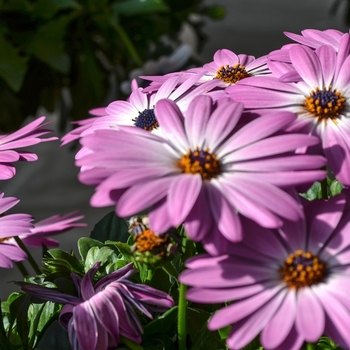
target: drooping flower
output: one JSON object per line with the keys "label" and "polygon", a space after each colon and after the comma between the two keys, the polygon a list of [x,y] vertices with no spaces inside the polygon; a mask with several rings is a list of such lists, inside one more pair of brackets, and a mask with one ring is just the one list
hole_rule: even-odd
{"label": "drooping flower", "polygon": [[187,294],[188,300],[200,303],[230,303],[221,309],[209,320],[208,327],[213,331],[232,324],[226,345],[231,349],[240,349],[247,345],[260,333],[260,340],[265,350],[300,350],[304,342],[316,343],[322,335],[328,336],[344,349],[350,349],[350,335],[348,326],[350,322],[350,299],[349,294],[350,272],[349,262],[350,240],[350,198],[343,195],[328,200],[304,201],[306,220],[295,222],[287,222],[278,231],[265,229],[251,222],[244,223],[249,234],[245,235],[241,243],[231,244],[225,255],[214,257],[207,255],[198,256],[187,261],[188,270],[182,273],[179,278],[181,282],[192,287]]}
{"label": "drooping flower", "polygon": [[58,290],[32,284],[22,283],[22,289],[29,294],[33,295],[47,301],[51,301],[64,304],[59,317],[60,324],[68,331],[70,342],[74,350],[105,350],[117,347],[120,342],[120,335],[130,339],[137,343],[141,343],[141,336],[143,332],[141,323],[135,309],[152,319],[150,311],[163,312],[175,305],[168,294],[146,285],[134,283],[128,280],[136,271],[131,263],[104,277],[93,285],[93,279],[101,263],[96,263],[82,279],[75,274],[71,274],[79,295],[78,297],[66,294]]}
{"label": "drooping flower", "polygon": [[42,128],[51,123],[49,122],[43,123],[46,117],[41,117],[18,130],[12,133],[4,135],[0,135],[0,180],[4,180],[12,178],[16,172],[15,168],[12,163],[19,161],[37,161],[37,155],[33,153],[17,149],[30,146],[43,142],[55,140],[57,139],[57,137],[41,138],[40,137],[52,131],[44,128]]}
{"label": "drooping flower", "polygon": [[322,46],[314,51],[307,47],[299,45],[292,46],[289,51],[292,64],[302,79],[296,83],[286,83],[270,77],[248,78],[226,89],[233,100],[243,102],[247,109],[261,112],[265,112],[270,110],[289,111],[296,113],[299,117],[288,129],[288,131],[296,131],[318,136],[322,141],[322,147],[319,151],[325,154],[330,168],[339,181],[346,185],[350,185],[350,148],[349,144],[350,134],[350,35],[346,34],[342,38],[338,54],[331,46]]}
{"label": "drooping flower", "polygon": [[49,248],[58,246],[59,242],[57,240],[47,237],[50,236],[60,234],[65,232],[73,228],[81,227],[85,227],[88,225],[86,223],[78,222],[77,221],[84,219],[84,215],[78,215],[77,216],[78,212],[73,212],[63,215],[55,215],[40,221],[34,223],[34,228],[32,228],[30,234],[20,235],[22,242],[26,245],[30,247],[39,247],[41,248],[43,244]]}
{"label": "drooping flower", "polygon": [[15,206],[20,201],[16,198],[12,197],[4,197],[4,193],[0,192],[0,267],[5,268],[12,268],[12,261],[18,262],[27,259],[26,253],[15,244],[7,241],[11,237],[29,234],[33,228],[32,220],[33,220],[32,216],[25,214],[5,214],[5,212]]}
{"label": "drooping flower", "polygon": [[79,177],[83,183],[97,186],[91,201],[92,206],[107,206],[115,204],[118,216],[127,217],[148,210],[151,230],[164,233],[170,226],[176,227],[184,222],[187,234],[195,241],[202,240],[216,228],[220,230],[213,240],[228,239],[232,241],[241,240],[242,232],[239,218],[241,214],[251,218],[263,226],[274,227],[281,225],[280,216],[292,220],[299,220],[302,214],[299,206],[294,199],[279,187],[289,187],[322,179],[326,173],[317,169],[326,164],[322,156],[293,155],[296,148],[314,145],[319,142],[316,137],[299,134],[274,136],[277,132],[296,119],[296,115],[288,112],[260,117],[241,128],[243,105],[226,98],[214,103],[209,96],[198,96],[190,105],[185,118],[175,103],[167,99],[159,101],[154,108],[160,125],[164,132],[162,137],[137,128],[124,127],[119,130],[100,130],[81,139],[83,146],[90,150],[89,154],[77,161],[77,165],[94,167],[81,173]]}

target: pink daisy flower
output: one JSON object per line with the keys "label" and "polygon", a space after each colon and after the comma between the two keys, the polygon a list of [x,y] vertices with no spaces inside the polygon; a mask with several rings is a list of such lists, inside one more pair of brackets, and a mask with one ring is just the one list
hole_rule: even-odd
{"label": "pink daisy flower", "polygon": [[81,227],[85,227],[88,225],[86,223],[78,222],[77,221],[84,219],[84,215],[75,215],[79,212],[73,212],[63,215],[55,215],[41,221],[34,223],[34,228],[32,228],[30,234],[20,235],[21,240],[26,246],[31,247],[36,247],[41,248],[43,244],[49,248],[58,246],[59,242],[57,240],[47,237],[49,236],[58,234],[63,233],[73,228]]}
{"label": "pink daisy flower", "polygon": [[22,290],[41,299],[64,304],[59,317],[60,324],[68,331],[70,342],[74,350],[95,350],[115,348],[120,342],[120,335],[130,339],[137,343],[141,343],[141,336],[143,332],[142,326],[138,316],[134,309],[152,319],[150,311],[163,312],[174,306],[174,302],[168,294],[146,285],[134,283],[128,280],[136,271],[131,263],[104,277],[93,285],[93,278],[100,265],[96,263],[82,279],[74,273],[71,274],[79,295],[78,297],[66,294],[54,289],[32,284],[22,284]]}
{"label": "pink daisy flower", "polygon": [[[302,35],[286,32],[285,35],[298,43],[311,48],[316,49],[324,45],[332,46],[337,53],[341,45],[341,40],[347,40],[342,38],[348,35],[348,34],[333,29],[329,29],[324,31],[312,29],[307,29],[302,31]],[[288,82],[296,82],[302,80],[292,64],[289,53],[290,48],[298,44],[289,44],[284,46],[280,49],[269,53],[267,65],[274,76],[278,77],[281,81]]]}
{"label": "pink daisy flower", "polygon": [[49,122],[43,123],[46,117],[41,117],[18,130],[12,133],[4,135],[0,135],[0,180],[4,180],[12,178],[16,172],[15,168],[12,163],[19,161],[35,161],[38,159],[36,154],[21,150],[16,149],[34,145],[43,142],[55,140],[58,138],[56,137],[52,137],[44,139],[40,137],[52,131],[42,128],[51,123]]}
{"label": "pink daisy flower", "polygon": [[164,132],[163,138],[138,128],[125,127],[118,130],[100,130],[83,138],[80,142],[92,152],[76,162],[78,166],[89,166],[94,168],[80,173],[80,180],[84,183],[97,186],[91,201],[92,206],[106,206],[116,204],[116,213],[123,218],[134,215],[149,209],[150,228],[156,232],[164,232],[171,226],[176,227],[184,222],[186,231],[193,240],[200,241],[217,227],[219,232],[213,239],[241,240],[242,232],[239,215],[244,215],[267,227],[276,227],[282,224],[281,217],[291,220],[300,220],[302,213],[296,201],[279,187],[290,187],[324,178],[326,172],[315,170],[326,164],[322,156],[293,155],[295,148],[314,145],[319,142],[317,138],[299,134],[275,136],[276,132],[295,121],[296,115],[286,112],[258,118],[241,128],[237,126],[242,119],[243,105],[226,98],[214,103],[209,96],[199,96],[190,104],[185,119],[175,102],[166,99],[159,101],[154,108],[160,125]]}
{"label": "pink daisy flower", "polygon": [[5,212],[15,206],[20,201],[16,198],[12,197],[4,197],[4,193],[0,192],[0,262],[0,267],[5,268],[12,268],[13,266],[12,261],[18,262],[27,259],[27,254],[14,243],[8,242],[9,238],[22,235],[23,234],[29,234],[33,228],[31,221],[33,220],[32,216],[25,214],[5,214]]}
{"label": "pink daisy flower", "polygon": [[292,64],[302,80],[296,83],[285,83],[269,77],[250,78],[240,82],[226,90],[235,101],[243,102],[247,109],[261,112],[274,111],[289,111],[298,114],[298,119],[288,127],[288,131],[297,131],[318,136],[322,141],[322,147],[320,151],[325,154],[330,168],[339,181],[345,185],[350,185],[350,80],[350,35],[346,34],[342,38],[338,54],[331,46],[322,46],[314,51],[306,46],[294,45],[289,51]]}
{"label": "pink daisy flower", "polygon": [[247,345],[259,334],[261,343],[265,349],[284,350],[300,350],[304,342],[316,343],[322,335],[327,335],[344,349],[350,349],[350,299],[349,294],[350,272],[349,262],[350,234],[350,211],[349,198],[342,195],[328,200],[304,201],[305,219],[298,222],[287,222],[278,231],[265,229],[251,222],[245,221],[245,229],[249,232],[240,243],[232,244],[225,255],[214,257],[204,255],[193,258],[186,262],[187,270],[180,275],[180,281],[192,287],[187,294],[188,300],[200,303],[232,303],[218,311],[209,321],[208,328],[213,331],[232,324],[226,345],[231,349],[240,349]]}

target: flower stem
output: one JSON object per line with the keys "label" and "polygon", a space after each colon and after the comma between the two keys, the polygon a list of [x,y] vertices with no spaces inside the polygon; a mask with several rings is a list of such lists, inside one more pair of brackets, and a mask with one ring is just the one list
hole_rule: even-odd
{"label": "flower stem", "polygon": [[23,243],[21,239],[17,236],[14,236],[14,238],[19,247],[27,254],[29,263],[30,263],[34,270],[37,275],[39,275],[42,273],[39,267],[36,262],[27,248]]}
{"label": "flower stem", "polygon": [[128,346],[130,350],[144,350],[144,348],[140,345],[129,339],[121,335],[120,334],[120,338],[121,342]]}
{"label": "flower stem", "polygon": [[115,27],[118,33],[125,45],[131,56],[137,64],[141,67],[142,67],[143,63],[136,50],[131,40],[126,32],[121,25],[117,24]]}
{"label": "flower stem", "polygon": [[[187,350],[186,342],[187,334],[186,328],[187,310],[187,304],[186,295],[187,287],[181,283],[179,285],[179,293],[178,316],[178,334],[179,350]],[[185,239],[185,250],[183,254],[183,261],[185,262],[188,258],[192,256],[193,252],[194,246],[193,242],[186,238]]]}
{"label": "flower stem", "polygon": [[29,272],[28,271],[24,265],[20,260],[19,262],[17,262],[15,263],[17,267],[21,273],[23,277],[29,276]]}
{"label": "flower stem", "polygon": [[187,305],[187,301],[185,297],[186,292],[188,287],[181,283],[180,282],[179,291],[179,295],[178,316],[178,334],[179,350],[185,350],[187,349],[186,344],[186,338],[187,334],[186,329]]}
{"label": "flower stem", "polygon": [[321,194],[323,199],[328,199],[328,189],[327,178],[321,181]]}

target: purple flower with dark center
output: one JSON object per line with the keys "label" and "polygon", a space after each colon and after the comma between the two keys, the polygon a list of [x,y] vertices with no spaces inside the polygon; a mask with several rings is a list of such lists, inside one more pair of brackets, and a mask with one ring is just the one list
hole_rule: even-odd
{"label": "purple flower with dark center", "polygon": [[40,138],[40,137],[52,131],[42,128],[50,122],[44,123],[45,117],[42,117],[35,120],[27,125],[12,133],[4,135],[0,135],[0,180],[4,180],[9,179],[15,176],[16,170],[12,163],[19,161],[35,161],[38,159],[36,154],[21,150],[17,149],[34,145],[42,142],[56,140],[58,137]]}
{"label": "purple flower with dark center", "polygon": [[247,109],[259,112],[276,111],[289,111],[298,114],[298,119],[285,130],[296,132],[295,131],[317,136],[322,140],[322,144],[318,152],[325,154],[330,168],[339,181],[345,185],[350,185],[350,80],[350,34],[345,34],[341,40],[338,54],[331,46],[324,45],[314,50],[304,46],[295,45],[290,48],[289,53],[292,64],[302,80],[296,83],[286,83],[270,77],[248,78],[226,89],[233,100],[243,102]]}
{"label": "purple flower with dark center", "polygon": [[261,227],[252,222],[244,221],[244,227],[248,232],[240,243],[231,243],[227,250],[227,254],[215,257],[204,255],[190,259],[186,263],[188,270],[182,273],[179,278],[181,282],[193,287],[187,293],[187,300],[199,303],[228,303],[228,305],[217,312],[209,321],[208,326],[212,331],[232,325],[227,341],[229,349],[240,349],[247,345],[259,334],[261,343],[265,349],[284,350],[300,350],[304,342],[316,343],[322,335],[328,336],[344,349],[350,349],[350,298],[349,294],[350,276],[350,198],[342,195],[327,200],[304,201],[305,219],[297,222],[286,222],[279,230],[269,230]]}
{"label": "purple flower with dark center", "polygon": [[27,259],[27,254],[14,243],[8,241],[15,236],[30,234],[33,227],[33,217],[27,214],[5,214],[5,212],[15,206],[20,201],[16,198],[12,197],[4,197],[4,193],[0,193],[0,267],[5,268],[12,268],[13,266],[12,261],[18,262]]}
{"label": "purple flower with dark center", "polygon": [[151,311],[156,312],[163,312],[174,306],[174,302],[168,294],[146,285],[134,283],[128,280],[136,271],[131,263],[104,277],[93,285],[93,279],[101,263],[96,263],[82,279],[75,274],[71,274],[78,292],[78,297],[65,294],[55,289],[32,284],[21,283],[23,291],[44,300],[64,304],[59,317],[60,324],[68,331],[70,342],[74,350],[105,350],[117,347],[120,342],[120,336],[130,339],[137,343],[141,343],[143,330],[141,323],[135,309],[152,319]]}
{"label": "purple flower with dark center", "polygon": [[80,173],[80,180],[86,184],[97,185],[95,193],[91,200],[92,206],[106,206],[116,204],[116,211],[119,217],[129,217],[148,209],[150,228],[155,232],[163,232],[184,223],[186,231],[191,239],[204,242],[209,239],[217,249],[223,240],[239,241],[242,237],[240,215],[246,216],[266,227],[277,227],[282,224],[281,217],[291,220],[300,220],[302,213],[296,201],[281,188],[310,183],[325,176],[325,171],[315,170],[325,165],[325,160],[322,156],[299,155],[292,154],[296,148],[318,144],[318,138],[300,134],[278,135],[275,134],[295,120],[297,115],[288,112],[268,115],[258,118],[242,127],[237,126],[244,121],[243,105],[226,98],[214,103],[209,96],[199,96],[190,104],[185,118],[175,103],[167,99],[157,102],[155,109],[159,124],[163,131],[162,137],[137,128],[124,127],[119,130],[100,130],[83,138],[81,142],[91,153],[77,161],[78,165],[93,168]]}

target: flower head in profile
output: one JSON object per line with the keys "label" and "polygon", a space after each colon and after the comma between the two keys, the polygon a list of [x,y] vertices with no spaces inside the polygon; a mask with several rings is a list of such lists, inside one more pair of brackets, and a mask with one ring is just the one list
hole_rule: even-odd
{"label": "flower head in profile", "polygon": [[349,144],[350,132],[350,40],[350,34],[345,34],[341,40],[338,54],[331,46],[325,45],[313,50],[305,46],[297,45],[292,46],[289,50],[290,59],[294,68],[301,77],[301,81],[294,83],[285,83],[273,78],[263,77],[246,79],[227,89],[233,100],[243,102],[247,109],[252,110],[266,111],[271,110],[290,111],[298,114],[298,119],[289,127],[287,131],[296,131],[318,136],[322,141],[322,148],[318,151],[325,155],[328,161],[329,167],[339,181],[346,186],[350,186],[350,148]]}
{"label": "flower head in profile", "polygon": [[156,232],[164,232],[171,226],[176,227],[183,223],[190,238],[196,241],[208,239],[212,242],[224,240],[238,241],[243,236],[239,216],[244,215],[267,227],[277,227],[282,224],[281,217],[291,220],[299,220],[302,213],[296,201],[280,187],[291,187],[312,182],[325,176],[325,172],[316,169],[326,164],[322,156],[298,155],[293,154],[295,148],[318,144],[318,138],[300,134],[276,135],[279,130],[294,121],[297,115],[287,112],[268,115],[258,118],[242,127],[238,126],[242,119],[243,104],[234,102],[226,98],[215,102],[208,96],[199,96],[190,104],[185,117],[175,103],[169,99],[160,100],[154,107],[160,126],[164,131],[163,138],[137,128],[124,127],[119,130],[101,130],[82,138],[82,145],[91,150],[89,154],[77,161],[78,165],[93,168],[80,173],[80,180],[86,184],[97,185],[95,193],[91,200],[92,206],[106,206],[116,204],[116,211],[119,217],[127,217],[149,210],[150,228]]}
{"label": "flower head in profile", "polygon": [[82,279],[72,272],[72,276],[79,295],[77,298],[54,289],[32,284],[21,283],[23,290],[27,293],[45,300],[64,304],[59,317],[60,323],[68,332],[71,345],[74,350],[105,350],[117,347],[120,342],[120,335],[140,344],[143,330],[140,320],[134,309],[152,319],[151,311],[158,312],[163,312],[175,305],[172,299],[168,294],[146,285],[132,283],[129,279],[136,271],[131,263],[104,277],[93,285],[93,279],[101,263],[96,263]]}
{"label": "flower head in profile", "polygon": [[12,237],[29,234],[33,228],[33,217],[27,214],[6,214],[5,212],[15,206],[20,201],[16,198],[12,197],[4,197],[4,193],[0,193],[0,267],[5,268],[12,268],[12,261],[18,262],[27,259],[27,255],[22,249],[17,246]]}
{"label": "flower head in profile", "polygon": [[81,227],[85,227],[88,225],[86,223],[78,222],[79,220],[84,219],[84,215],[78,215],[77,216],[78,212],[73,212],[63,215],[55,215],[40,221],[34,223],[34,228],[32,228],[30,234],[26,234],[20,235],[21,240],[26,246],[33,247],[37,247],[41,248],[43,244],[48,248],[55,247],[59,245],[58,241],[47,236],[50,236],[60,234],[65,232],[73,228]]}
{"label": "flower head in profile", "polygon": [[286,222],[284,226],[278,230],[270,230],[260,227],[252,222],[245,222],[248,233],[241,243],[231,244],[225,255],[214,257],[204,255],[193,258],[187,261],[188,270],[180,274],[180,281],[192,287],[187,294],[187,299],[200,303],[232,303],[218,311],[209,321],[208,327],[213,331],[232,324],[226,345],[231,349],[240,349],[247,345],[259,334],[261,343],[264,349],[286,350],[301,349],[303,342],[316,343],[324,333],[344,349],[350,349],[350,335],[348,326],[350,322],[350,299],[349,294],[350,272],[349,258],[350,244],[350,207],[349,198],[342,195],[328,200],[304,201],[305,219],[298,222]]}
{"label": "flower head in profile", "polygon": [[37,155],[33,153],[21,150],[22,148],[34,145],[42,142],[56,140],[58,137],[40,138],[40,137],[52,131],[43,128],[50,123],[43,123],[46,117],[41,117],[18,130],[12,133],[4,135],[0,135],[0,180],[6,180],[15,176],[16,170],[12,163],[19,161],[37,161]]}

